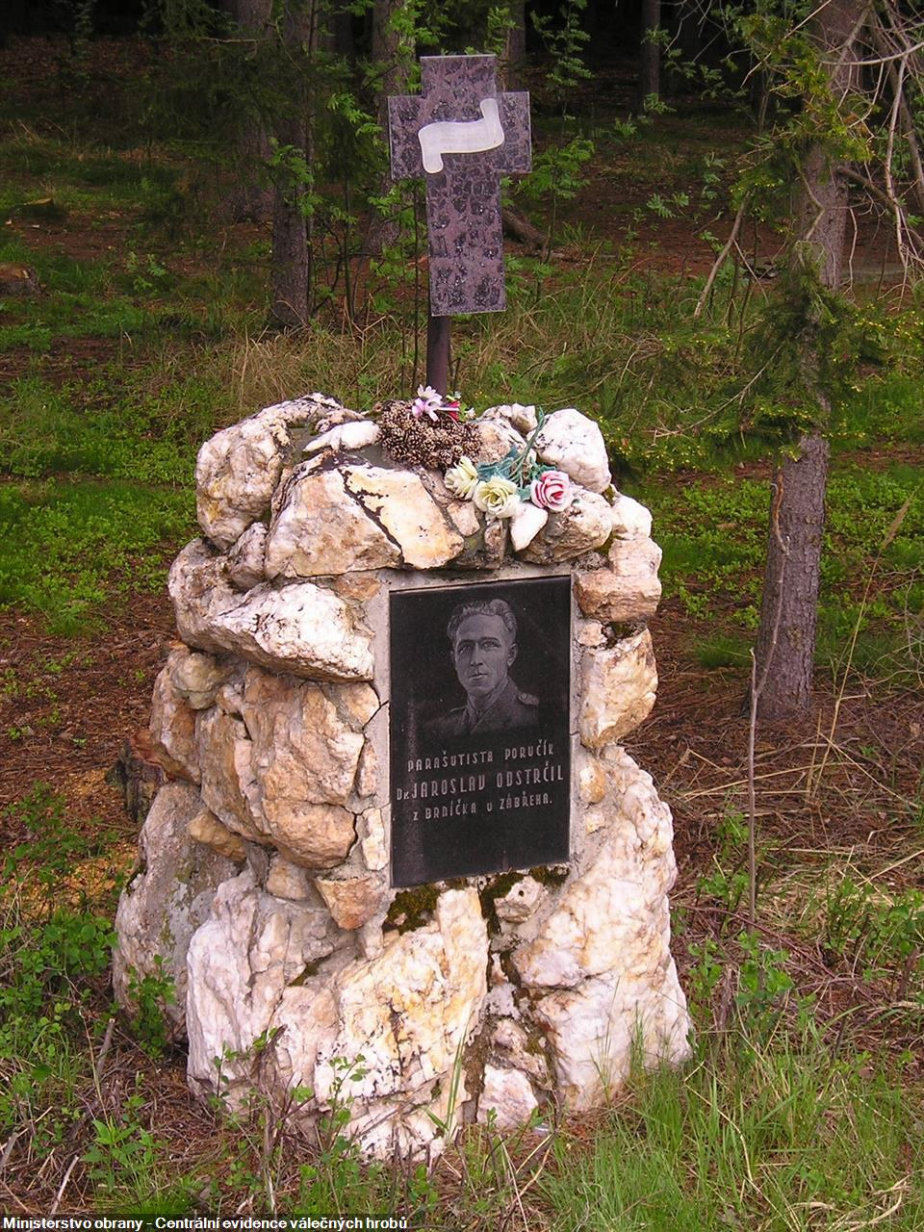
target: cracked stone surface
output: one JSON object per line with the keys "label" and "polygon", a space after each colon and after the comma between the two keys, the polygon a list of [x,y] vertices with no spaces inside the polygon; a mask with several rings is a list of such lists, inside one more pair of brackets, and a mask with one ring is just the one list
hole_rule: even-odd
{"label": "cracked stone surface", "polygon": [[583,670],[583,695],[580,713],[580,730],[582,743],[588,748],[597,749],[614,742],[635,729],[647,716],[655,704],[658,679],[650,632],[646,628],[634,636],[617,642],[613,647],[585,650]]}
{"label": "cracked stone surface", "polygon": [[574,408],[567,408],[555,412],[549,416],[538,435],[536,444],[540,460],[565,472],[577,483],[595,493],[603,493],[612,482],[605,443],[599,425]]}
{"label": "cracked stone surface", "polygon": [[582,612],[585,616],[607,623],[628,623],[648,620],[656,611],[661,595],[661,586],[658,574],[662,551],[651,539],[640,537],[627,539],[616,539],[611,545],[605,566],[587,571],[579,571],[575,578],[575,593]]}
{"label": "cracked stone surface", "polygon": [[371,680],[374,670],[371,635],[361,624],[354,607],[329,590],[306,581],[275,589],[268,585],[258,585],[244,595],[230,588],[226,561],[198,539],[182,550],[171,568],[168,586],[174,605],[179,633],[188,646],[214,652],[231,652],[269,668],[311,678],[335,680]]}
{"label": "cracked stone surface", "polygon": [[574,559],[603,545],[612,533],[611,507],[604,498],[589,491],[576,490],[567,509],[559,513],[551,513],[543,526],[522,552],[523,559],[540,564],[550,564]]}
{"label": "cracked stone surface", "polygon": [[119,942],[114,952],[113,967],[114,992],[120,1004],[132,1012],[137,1008],[133,988],[147,977],[160,981],[173,980],[175,996],[164,1003],[164,1015],[180,1034],[186,1026],[187,954],[190,938],[207,917],[215,890],[237,872],[233,862],[191,839],[187,827],[202,808],[199,793],[189,784],[175,783],[161,787],[142,827],[139,842],[141,867],[121,894],[115,924]]}
{"label": "cracked stone surface", "polygon": [[348,493],[344,474],[338,471],[307,473],[296,470],[286,486],[267,536],[265,567],[267,577],[310,577],[386,567],[400,564],[400,549],[368,514],[361,504]]}
{"label": "cracked stone surface", "polygon": [[204,535],[220,548],[229,548],[247,528],[269,510],[271,498],[281,475],[292,429],[304,425],[336,405],[333,400],[316,395],[274,405],[243,421],[219,432],[200,448],[196,466],[197,516]]}
{"label": "cracked stone surface", "polygon": [[[647,509],[612,489],[603,438],[595,423],[572,408],[550,415],[538,436],[541,459],[571,476],[570,503],[556,514],[524,504],[517,519],[489,517],[449,491],[441,474],[387,458],[375,422],[321,394],[272,407],[216,435],[198,456],[197,504],[203,536],[179,552],[168,579],[179,636],[154,687],[150,745],[168,774],[140,835],[142,868],[123,892],[116,920],[115,995],[131,1010],[134,982],[146,975],[174,978],[179,994],[168,1013],[175,1030],[189,1036],[189,1085],[203,1097],[220,1091],[237,1105],[254,1093],[281,1109],[300,1090],[294,1122],[310,1136],[348,1089],[349,1132],[366,1155],[432,1159],[463,1119],[512,1129],[539,1115],[603,1105],[627,1075],[638,1042],[652,1064],[684,1060],[689,1020],[670,949],[668,896],[675,874],[670,813],[648,776],[619,745],[656,703],[657,674],[647,621],[659,602],[659,554]],[[389,595],[395,591],[550,576],[570,576],[572,588],[570,860],[553,868],[513,870],[398,892],[391,884]],[[479,428],[481,456],[501,457],[537,427],[535,407],[494,407]]]}

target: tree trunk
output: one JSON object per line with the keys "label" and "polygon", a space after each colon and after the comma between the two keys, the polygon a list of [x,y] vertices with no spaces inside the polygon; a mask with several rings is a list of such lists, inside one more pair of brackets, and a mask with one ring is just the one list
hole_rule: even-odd
{"label": "tree trunk", "polygon": [[[756,653],[759,718],[775,719],[810,708],[829,446],[819,433],[801,439],[798,458],[778,468],[772,505],[769,545]],[[821,144],[807,150],[797,193],[789,257],[790,262],[812,262],[824,287],[835,290],[841,279],[848,204],[848,184]],[[816,10],[812,23],[813,35],[826,54],[832,96],[838,99],[850,89],[858,73],[854,48],[866,0],[830,0]],[[830,411],[829,393],[821,384],[817,354],[809,343],[801,362],[809,387],[814,387],[822,423]]]}
{"label": "tree trunk", "polygon": [[[306,185],[280,167],[277,171],[273,197],[271,313],[274,320],[284,327],[302,327],[308,319],[311,284],[310,218],[305,210]],[[307,86],[303,72],[298,74],[289,111],[276,125],[276,137],[280,147],[290,147],[298,154],[303,154],[308,170],[312,167],[312,145]],[[300,0],[286,0],[280,24],[283,46],[296,64],[316,47],[317,30],[312,7]]]}
{"label": "tree trunk", "polygon": [[654,36],[660,27],[661,15],[661,0],[642,0],[641,17],[641,30],[638,105],[639,111],[643,110],[647,99],[660,96],[660,44]]}
{"label": "tree trunk", "polygon": [[695,0],[676,0],[673,11],[674,23],[672,31],[674,44],[679,50],[681,60],[686,64],[691,64],[699,59],[704,43],[703,28],[706,17],[701,11]]}
{"label": "tree trunk", "polygon": [[[272,210],[272,194],[265,181],[266,167],[270,154],[270,144],[265,125],[258,116],[254,115],[242,123],[237,139],[235,174],[236,184],[226,199],[225,207],[231,220],[235,222],[263,222],[269,218]],[[245,35],[263,42],[267,38],[273,0],[226,0],[223,6]]]}
{"label": "tree trunk", "polygon": [[766,666],[770,665],[758,703],[759,717],[771,719],[807,709],[811,702],[811,686],[814,655],[820,563],[829,450],[827,441],[817,434],[801,440],[798,458],[780,465],[774,477],[766,569],[756,653],[759,681]]}
{"label": "tree trunk", "polygon": [[[372,12],[371,59],[376,78],[378,93],[377,103],[378,117],[387,144],[387,97],[407,94],[409,87],[411,64],[407,54],[402,54],[401,40],[394,26],[394,18],[404,7],[406,0],[375,0]],[[384,249],[394,244],[398,234],[398,225],[395,219],[373,210],[366,239],[366,250],[370,256],[380,256]],[[385,196],[393,185],[390,172],[385,170],[379,186],[379,196]]]}
{"label": "tree trunk", "polygon": [[[278,324],[287,327],[301,327],[307,322],[311,281],[310,256],[307,233],[307,221],[302,211],[301,204],[305,194],[302,186],[277,184],[273,196],[271,292],[272,296],[271,315]],[[304,127],[294,121],[280,126],[280,142],[304,148]]]}
{"label": "tree trunk", "polygon": [[517,91],[525,89],[526,43],[525,0],[512,0],[509,5],[510,25],[507,31],[503,61],[503,77],[505,90]]}

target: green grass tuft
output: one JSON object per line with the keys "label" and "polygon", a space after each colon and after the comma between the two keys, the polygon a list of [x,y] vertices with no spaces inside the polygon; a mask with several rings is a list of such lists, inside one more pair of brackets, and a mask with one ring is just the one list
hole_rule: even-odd
{"label": "green grass tuft", "polygon": [[42,613],[51,632],[71,636],[91,626],[99,606],[107,599],[164,587],[168,562],[163,545],[173,546],[193,529],[191,494],[180,490],[150,487],[128,480],[46,480],[37,482],[8,482],[0,485],[0,609],[14,604]]}
{"label": "green grass tuft", "polygon": [[585,1157],[576,1155],[566,1133],[559,1143],[557,1172],[546,1174],[543,1187],[553,1206],[555,1229],[566,1232],[593,1227],[629,1232],[719,1232],[731,1227],[810,1232],[822,1211],[825,1227],[870,1227],[888,1217],[888,1228],[917,1230],[924,1220],[921,1130],[909,1108],[909,1091],[900,1068],[836,1056],[810,1027],[794,1038],[778,1035],[772,1046],[720,1047],[717,1056],[703,1052],[685,1073],[663,1070],[633,1078],[632,1101],[614,1114]]}

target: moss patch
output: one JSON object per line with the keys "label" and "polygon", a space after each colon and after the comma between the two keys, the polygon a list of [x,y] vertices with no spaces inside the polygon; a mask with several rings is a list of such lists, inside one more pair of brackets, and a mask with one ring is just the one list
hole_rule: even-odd
{"label": "moss patch", "polygon": [[569,869],[560,865],[552,866],[540,866],[530,869],[530,876],[541,885],[552,887],[561,886],[568,879]]}
{"label": "moss patch", "polygon": [[482,889],[479,894],[479,899],[489,935],[496,935],[500,930],[500,922],[497,916],[495,906],[496,900],[505,897],[516,883],[523,879],[523,874],[516,872],[508,872],[492,878]]}
{"label": "moss patch", "polygon": [[392,902],[385,919],[384,928],[395,929],[401,934],[421,927],[431,920],[439,895],[437,885],[430,884],[409,888],[398,892]]}

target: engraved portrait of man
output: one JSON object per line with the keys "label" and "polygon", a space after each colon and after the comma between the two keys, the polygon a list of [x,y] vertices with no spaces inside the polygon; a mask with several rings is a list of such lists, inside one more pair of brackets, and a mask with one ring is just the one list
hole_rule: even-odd
{"label": "engraved portrait of man", "polygon": [[539,720],[539,702],[536,697],[520,689],[509,673],[518,655],[516,617],[509,603],[501,598],[459,603],[451,612],[446,631],[450,644],[452,661],[458,681],[466,695],[466,703],[431,721],[428,734],[438,740],[474,734],[493,733],[537,727]]}

